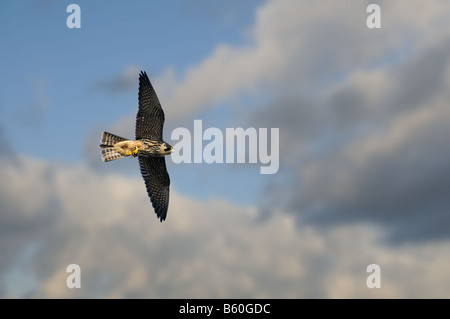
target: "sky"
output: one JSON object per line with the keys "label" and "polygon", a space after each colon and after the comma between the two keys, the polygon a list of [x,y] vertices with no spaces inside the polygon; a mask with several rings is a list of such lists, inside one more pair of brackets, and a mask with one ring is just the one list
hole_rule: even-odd
{"label": "sky", "polygon": [[[438,0],[357,1],[320,0],[315,2],[296,0],[205,1],[39,1],[1,1],[0,6],[0,285],[1,298],[450,298],[450,229],[450,151],[449,146],[450,28],[450,3]],[[137,105],[138,73],[146,70],[165,111],[164,139],[173,145],[172,132],[181,126],[193,132],[194,120],[202,120],[203,128],[279,128],[279,169],[276,174],[260,175],[260,163],[175,163],[169,155],[166,160],[171,182],[168,219],[160,224],[151,207],[136,159],[127,158],[103,164],[98,146],[102,130],[133,139]],[[81,288],[68,289],[66,268],[73,263],[81,268]],[[67,8],[72,2],[80,5],[81,28],[67,28]],[[381,28],[367,28],[367,8],[373,2],[380,6]],[[368,265],[379,264],[381,271],[381,288],[367,287]]]}

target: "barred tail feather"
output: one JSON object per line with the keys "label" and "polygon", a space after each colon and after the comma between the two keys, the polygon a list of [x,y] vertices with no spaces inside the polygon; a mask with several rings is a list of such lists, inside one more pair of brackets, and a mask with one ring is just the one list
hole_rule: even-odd
{"label": "barred tail feather", "polygon": [[102,158],[103,162],[107,162],[115,160],[123,157],[124,156],[113,149],[115,148],[111,147],[104,147],[106,148],[102,148],[101,154],[102,152]]}
{"label": "barred tail feather", "polygon": [[111,147],[115,144],[119,142],[127,140],[127,139],[113,134],[108,132],[102,132],[101,143],[100,147]]}
{"label": "barred tail feather", "polygon": [[113,134],[108,132],[102,132],[100,148],[101,148],[102,158],[103,162],[107,162],[118,159],[124,156],[116,151],[114,148],[114,145],[119,142],[128,140],[124,138]]}

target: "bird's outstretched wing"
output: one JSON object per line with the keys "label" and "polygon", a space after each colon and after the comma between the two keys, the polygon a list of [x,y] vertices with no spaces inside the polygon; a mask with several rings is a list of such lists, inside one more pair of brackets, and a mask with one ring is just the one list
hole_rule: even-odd
{"label": "bird's outstretched wing", "polygon": [[155,140],[161,140],[163,133],[163,126],[165,118],[161,105],[154,89],[146,73],[141,71],[139,78],[139,92],[138,97],[139,103],[139,107],[136,119],[135,134],[136,140],[144,138]]}
{"label": "bird's outstretched wing", "polygon": [[140,170],[146,185],[147,191],[157,216],[161,222],[166,219],[169,201],[169,191],[170,179],[166,168],[165,157],[139,157]]}

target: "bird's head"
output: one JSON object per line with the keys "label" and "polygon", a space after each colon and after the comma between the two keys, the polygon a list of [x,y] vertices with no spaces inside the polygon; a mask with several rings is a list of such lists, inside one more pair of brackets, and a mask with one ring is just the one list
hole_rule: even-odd
{"label": "bird's head", "polygon": [[160,153],[163,155],[168,155],[173,152],[173,147],[167,143],[165,142],[163,142],[160,147]]}

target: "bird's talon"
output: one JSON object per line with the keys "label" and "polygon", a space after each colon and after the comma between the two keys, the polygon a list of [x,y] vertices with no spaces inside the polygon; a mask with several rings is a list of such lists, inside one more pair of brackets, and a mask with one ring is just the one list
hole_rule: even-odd
{"label": "bird's talon", "polygon": [[133,150],[132,155],[135,159],[137,156],[137,152],[138,154],[139,148],[137,147]]}
{"label": "bird's talon", "polygon": [[126,154],[127,156],[132,155],[132,152],[128,150],[127,152],[126,150]]}

